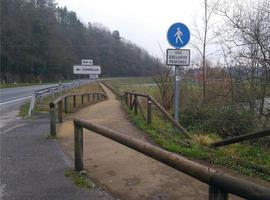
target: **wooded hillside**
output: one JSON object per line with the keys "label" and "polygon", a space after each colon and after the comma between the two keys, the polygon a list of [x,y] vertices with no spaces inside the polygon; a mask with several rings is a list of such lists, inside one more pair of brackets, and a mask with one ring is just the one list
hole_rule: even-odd
{"label": "wooded hillside", "polygon": [[65,8],[59,8],[54,0],[1,0],[1,82],[11,82],[15,81],[20,82],[38,81],[59,80],[76,78],[72,73],[72,68],[74,64],[80,64],[80,60],[89,58],[93,59],[95,65],[102,65],[102,76],[134,76],[149,75],[155,66],[160,64],[156,59],[148,54],[145,50],[122,38],[117,30],[111,32],[104,26],[91,23],[84,25],[78,18],[75,12],[69,11]]}

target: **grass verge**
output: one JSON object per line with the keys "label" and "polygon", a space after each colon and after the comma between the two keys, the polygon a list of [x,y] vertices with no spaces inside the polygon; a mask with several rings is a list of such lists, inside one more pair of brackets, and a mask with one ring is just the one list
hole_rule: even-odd
{"label": "grass verge", "polygon": [[24,104],[20,107],[19,114],[20,117],[24,118],[28,115],[30,104],[30,102],[28,102]]}
{"label": "grass verge", "polygon": [[95,186],[93,182],[91,182],[89,178],[87,176],[80,173],[76,171],[72,170],[67,170],[65,173],[65,177],[66,177],[72,180],[72,181],[77,187],[82,188],[93,188]]}

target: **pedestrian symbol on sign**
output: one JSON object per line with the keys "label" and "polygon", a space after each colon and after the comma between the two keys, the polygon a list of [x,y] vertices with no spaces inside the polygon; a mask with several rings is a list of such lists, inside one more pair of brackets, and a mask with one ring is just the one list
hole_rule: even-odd
{"label": "pedestrian symbol on sign", "polygon": [[182,45],[183,43],[182,38],[180,38],[184,35],[183,34],[180,29],[178,26],[177,31],[174,36],[176,37],[176,43],[177,45],[178,41],[180,41]]}
{"label": "pedestrian symbol on sign", "polygon": [[167,37],[169,44],[176,48],[181,48],[185,46],[189,41],[190,37],[190,32],[188,28],[185,24],[181,23],[173,23],[169,28],[167,33]]}

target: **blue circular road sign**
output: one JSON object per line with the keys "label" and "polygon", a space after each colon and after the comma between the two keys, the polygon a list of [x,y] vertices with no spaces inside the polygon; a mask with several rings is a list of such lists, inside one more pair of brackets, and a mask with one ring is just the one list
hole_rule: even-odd
{"label": "blue circular road sign", "polygon": [[189,42],[190,38],[190,32],[188,28],[185,24],[181,23],[173,23],[169,28],[167,34],[167,39],[170,44],[171,45],[176,48],[181,48],[183,47]]}

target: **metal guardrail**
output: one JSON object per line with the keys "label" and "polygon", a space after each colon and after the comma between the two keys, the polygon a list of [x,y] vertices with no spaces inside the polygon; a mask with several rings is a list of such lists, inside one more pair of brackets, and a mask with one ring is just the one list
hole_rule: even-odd
{"label": "metal guardrail", "polygon": [[195,162],[187,159],[179,155],[165,150],[161,148],[140,140],[134,138],[127,135],[104,127],[85,120],[75,118],[73,122],[74,122],[74,136],[75,140],[74,144],[75,150],[75,170],[79,171],[83,170],[84,166],[83,161],[83,128],[87,129],[110,139],[137,151],[143,154],[161,162],[196,179],[200,181],[209,185],[209,200],[228,200],[228,194],[233,194],[246,199],[253,200],[270,200],[270,189],[243,179],[237,178],[224,173],[221,173],[215,170]]}
{"label": "metal guardrail", "polygon": [[[63,121],[63,108],[65,113],[67,113],[68,109],[68,97],[72,97],[73,98],[73,102],[72,106],[74,109],[77,105],[76,98],[77,96],[81,96],[81,105],[84,105],[84,97],[87,96],[87,103],[91,102],[92,103],[97,103],[106,99],[107,97],[108,96],[104,93],[74,93],[70,94],[64,95],[56,99],[52,102],[49,104],[50,108],[50,133],[52,137],[55,137],[56,135],[56,116],[57,118],[59,123],[62,123]],[[58,108],[57,117],[56,115],[56,105]]]}
{"label": "metal guardrail", "polygon": [[68,89],[72,89],[72,88],[80,86],[82,84],[78,81],[74,81],[70,83],[66,83],[59,85],[49,87],[36,90],[35,91],[31,99],[30,105],[28,113],[28,116],[31,116],[32,112],[34,108],[35,104],[37,98],[41,98],[44,95],[55,94],[53,93],[61,92]]}

